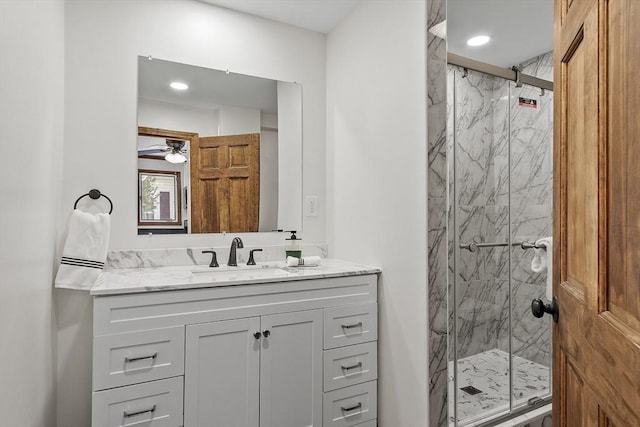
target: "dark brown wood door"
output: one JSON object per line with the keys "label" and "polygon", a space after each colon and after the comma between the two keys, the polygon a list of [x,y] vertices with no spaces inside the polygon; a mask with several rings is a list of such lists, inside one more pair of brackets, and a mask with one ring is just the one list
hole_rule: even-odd
{"label": "dark brown wood door", "polygon": [[259,151],[260,134],[243,134],[239,135],[200,137],[197,144],[191,150],[191,203],[192,233],[234,232],[258,232],[259,216],[260,157]]}
{"label": "dark brown wood door", "polygon": [[635,77],[640,66],[640,0],[555,0],[555,9],[554,218],[554,291],[559,303],[559,321],[554,325],[553,408],[553,426],[640,426],[640,107],[640,85]]}

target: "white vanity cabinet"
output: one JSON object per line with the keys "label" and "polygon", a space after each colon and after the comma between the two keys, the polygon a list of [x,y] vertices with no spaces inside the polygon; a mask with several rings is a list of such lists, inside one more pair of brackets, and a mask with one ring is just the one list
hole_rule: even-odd
{"label": "white vanity cabinet", "polygon": [[212,420],[211,425],[219,425],[257,427],[259,423],[260,349],[262,341],[253,337],[260,332],[260,317],[206,323],[187,326],[187,345],[185,351],[186,365],[184,415],[185,426],[194,426],[205,425]]}
{"label": "white vanity cabinet", "polygon": [[92,427],[107,427],[142,425],[150,427],[282,427],[375,426],[377,375],[377,274],[271,282],[168,290],[159,292],[114,292],[94,296],[93,399]]}
{"label": "white vanity cabinet", "polygon": [[320,426],[322,417],[322,310],[312,310],[235,320],[215,322],[187,326],[187,338],[185,372],[185,426],[236,426],[240,427]]}

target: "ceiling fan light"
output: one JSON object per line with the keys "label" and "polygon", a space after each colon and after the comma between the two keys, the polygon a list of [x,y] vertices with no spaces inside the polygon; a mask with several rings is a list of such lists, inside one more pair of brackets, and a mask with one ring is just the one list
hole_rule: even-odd
{"label": "ceiling fan light", "polygon": [[165,155],[165,160],[171,163],[177,164],[186,162],[187,161],[186,157],[181,153],[172,151]]}

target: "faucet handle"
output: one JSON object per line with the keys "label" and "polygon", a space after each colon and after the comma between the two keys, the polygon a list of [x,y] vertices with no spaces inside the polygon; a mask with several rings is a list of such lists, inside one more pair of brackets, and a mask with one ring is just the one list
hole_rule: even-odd
{"label": "faucet handle", "polygon": [[254,252],[260,252],[264,250],[262,249],[252,249],[254,250],[250,250],[249,261],[248,259],[247,265],[256,265],[256,263],[254,259]]}
{"label": "faucet handle", "polygon": [[210,253],[212,254],[212,258],[209,267],[219,267],[219,265],[217,261],[217,255],[215,251],[213,250],[203,250],[202,253]]}

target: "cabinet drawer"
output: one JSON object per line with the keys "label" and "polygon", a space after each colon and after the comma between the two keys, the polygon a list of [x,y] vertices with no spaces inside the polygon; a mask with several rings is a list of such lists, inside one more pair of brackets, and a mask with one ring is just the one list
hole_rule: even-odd
{"label": "cabinet drawer", "polygon": [[184,374],[184,326],[151,330],[130,333],[101,336],[94,338],[93,360],[93,387],[94,391],[176,376]]}
{"label": "cabinet drawer", "polygon": [[333,349],[325,351],[323,356],[324,362],[324,391],[329,391],[377,379],[377,342],[366,343]]}
{"label": "cabinet drawer", "polygon": [[324,394],[323,403],[323,427],[340,427],[357,426],[366,422],[373,420],[377,417],[377,381],[371,381],[366,383],[360,384],[329,392]]}
{"label": "cabinet drawer", "polygon": [[92,414],[92,427],[118,427],[133,426],[158,427],[177,427],[183,425],[183,376],[168,379],[155,381],[93,393]]}
{"label": "cabinet drawer", "polygon": [[324,314],[324,348],[328,349],[377,340],[377,303],[371,303],[354,305],[325,309]]}

